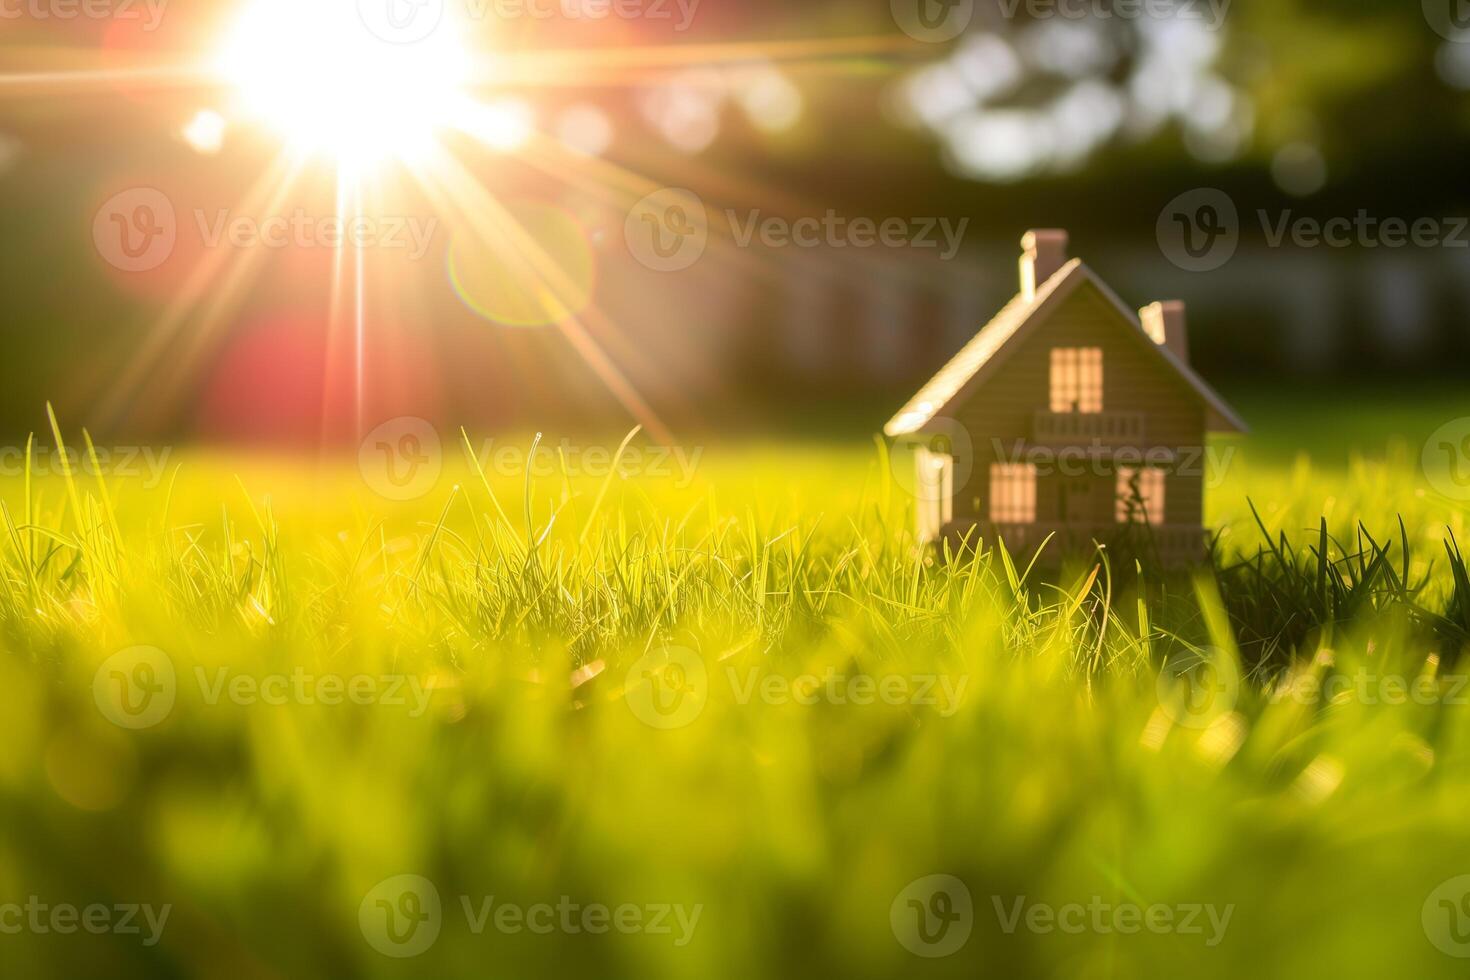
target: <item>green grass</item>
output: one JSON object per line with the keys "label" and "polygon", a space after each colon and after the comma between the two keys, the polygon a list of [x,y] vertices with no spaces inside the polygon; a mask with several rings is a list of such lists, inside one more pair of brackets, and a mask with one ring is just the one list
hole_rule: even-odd
{"label": "green grass", "polygon": [[[1210,523],[1221,529],[1218,573],[1189,580],[1082,562],[1049,581],[996,554],[933,556],[912,547],[908,500],[873,444],[708,446],[691,486],[676,480],[488,477],[454,463],[432,495],[400,505],[373,495],[350,461],[324,465],[192,451],[163,485],[52,476],[7,480],[0,568],[0,928],[5,902],[172,906],[159,943],[134,935],[0,933],[4,975],[189,976],[899,976],[1461,976],[1464,964],[1434,947],[1420,915],[1447,917],[1433,891],[1470,868],[1470,691],[1459,690],[1470,592],[1444,543],[1467,540],[1464,506],[1434,496],[1417,471],[1419,444],[1447,416],[1435,404],[1353,451],[1338,433],[1314,464],[1295,450],[1315,445],[1284,410],[1270,414],[1210,494]],[[460,896],[479,904],[679,905],[700,915],[687,944],[678,935],[471,930]],[[921,960],[897,939],[913,881],[941,873],[962,880],[973,902],[973,934],[953,956]],[[1026,908],[1069,904],[1230,910],[1222,935],[1140,931],[1028,930]],[[442,900],[442,932],[418,958],[389,959],[369,942],[382,881],[407,873],[431,879]],[[256,703],[211,690],[294,673],[402,684],[407,704]],[[147,681],[114,655],[140,645],[162,650],[177,679],[173,708],[150,728],[119,727],[112,672]],[[868,705],[788,684],[799,677],[868,678],[896,693]],[[1225,694],[1196,704],[1171,677],[1204,657]],[[671,695],[672,717],[649,712],[652,695]],[[1022,925],[1003,928],[1021,900]]]}

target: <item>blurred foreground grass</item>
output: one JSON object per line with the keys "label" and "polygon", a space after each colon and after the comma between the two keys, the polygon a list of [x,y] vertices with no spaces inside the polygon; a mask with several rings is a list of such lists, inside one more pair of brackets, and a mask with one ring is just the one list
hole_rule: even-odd
{"label": "blurred foreground grass", "polygon": [[[1270,532],[1315,545],[1323,516],[1354,601],[1288,597],[1290,578],[1162,580],[1083,563],[1048,581],[993,555],[937,557],[912,548],[908,498],[872,444],[708,446],[692,471],[645,469],[624,479],[479,473],[455,461],[424,497],[385,501],[350,459],[328,465],[194,452],[170,460],[169,479],[11,478],[0,489],[8,519],[0,559],[0,972],[7,976],[853,976],[1461,976],[1470,946],[1470,781],[1470,696],[1451,619],[1457,592],[1442,541],[1466,538],[1464,509],[1426,489],[1414,434],[1367,456],[1299,457],[1288,419],[1237,448],[1208,504],[1227,564],[1263,546],[1247,497]],[[1410,601],[1386,584],[1351,591],[1367,574],[1351,560],[1359,520],[1392,552],[1397,577],[1425,581]],[[1292,638],[1263,665],[1235,642],[1246,628]],[[1237,617],[1276,596],[1276,612],[1253,624]],[[138,933],[116,928],[131,904]]]}

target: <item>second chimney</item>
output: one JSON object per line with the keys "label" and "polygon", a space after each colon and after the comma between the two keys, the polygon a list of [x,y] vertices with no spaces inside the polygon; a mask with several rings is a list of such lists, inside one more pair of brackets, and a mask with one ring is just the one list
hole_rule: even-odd
{"label": "second chimney", "polygon": [[1155,303],[1140,310],[1140,318],[1145,331],[1155,343],[1167,348],[1185,363],[1189,363],[1189,347],[1185,304],[1180,301],[1164,301]]}
{"label": "second chimney", "polygon": [[1027,300],[1034,299],[1039,289],[1066,264],[1069,236],[1064,229],[1029,230],[1022,239],[1023,253],[1020,262],[1021,291]]}

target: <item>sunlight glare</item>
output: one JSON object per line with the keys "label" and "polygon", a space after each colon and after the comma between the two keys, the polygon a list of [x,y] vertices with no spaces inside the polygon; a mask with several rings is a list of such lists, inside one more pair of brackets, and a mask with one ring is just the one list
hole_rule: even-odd
{"label": "sunlight glare", "polygon": [[456,125],[464,132],[474,137],[491,150],[504,153],[521,149],[533,137],[536,122],[534,110],[529,103],[517,98],[504,98],[485,104],[477,104],[466,101],[455,115]]}
{"label": "sunlight glare", "polygon": [[208,155],[217,154],[223,146],[227,125],[225,120],[219,113],[212,110],[200,110],[181,131],[181,136],[189,146],[201,154]]}
{"label": "sunlight glare", "polygon": [[298,0],[252,0],[229,31],[216,65],[240,99],[240,111],[277,131],[297,153],[333,157],[343,169],[362,170],[392,159],[415,160],[433,148],[437,132],[450,127],[472,67],[457,23],[447,17],[433,35],[415,44],[393,44],[374,35],[358,16],[355,4],[348,2],[309,3]]}

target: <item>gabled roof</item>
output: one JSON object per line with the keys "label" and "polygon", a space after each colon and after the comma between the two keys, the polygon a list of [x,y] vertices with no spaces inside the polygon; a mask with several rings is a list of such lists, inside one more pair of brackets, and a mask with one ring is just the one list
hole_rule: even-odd
{"label": "gabled roof", "polygon": [[1040,287],[1032,300],[1019,293],[945,366],[941,369],[885,427],[885,434],[895,436],[927,432],[934,419],[950,414],[951,408],[964,401],[985,381],[1062,302],[1084,283],[1092,284],[1124,320],[1137,340],[1170,367],[1200,399],[1207,409],[1207,431],[1245,433],[1248,428],[1232,408],[1185,361],[1147,335],[1136,312],[1127,307],[1080,259],[1072,259]]}

